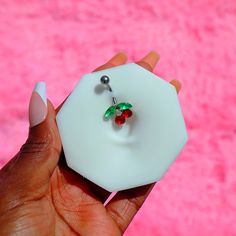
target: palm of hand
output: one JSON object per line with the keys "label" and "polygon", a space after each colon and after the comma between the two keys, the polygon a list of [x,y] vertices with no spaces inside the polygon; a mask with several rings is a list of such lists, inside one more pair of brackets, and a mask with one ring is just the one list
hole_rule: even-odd
{"label": "palm of hand", "polygon": [[[11,178],[12,174],[11,170],[14,169],[14,164],[22,160],[17,156],[10,161],[6,167],[2,169],[2,175],[0,179],[0,184],[6,191],[4,197],[0,191],[0,210],[3,214],[0,218],[0,228],[1,235],[10,235],[14,234],[27,236],[28,235],[63,235],[116,236],[121,235],[125,230],[151,190],[153,184],[119,192],[105,207],[104,204],[110,193],[89,181],[71,170],[66,166],[60,162],[56,167],[52,173],[48,173],[48,176],[43,174],[35,179],[32,178],[33,185],[26,184],[22,189],[22,192],[17,192],[17,197],[15,200],[8,188],[10,182],[14,189],[17,185],[18,178]],[[9,180],[4,182],[4,177]],[[19,182],[24,182],[25,180]]]}
{"label": "palm of hand", "polygon": [[33,196],[33,198],[26,202],[24,206],[20,206],[17,211],[16,215],[20,214],[20,223],[18,220],[19,231],[24,235],[92,235],[121,235],[121,230],[117,222],[115,222],[104,206],[102,201],[102,197],[94,194],[94,185],[82,177],[75,173],[65,167],[61,167],[57,166],[54,171],[49,184],[41,186],[38,190],[39,194]]}

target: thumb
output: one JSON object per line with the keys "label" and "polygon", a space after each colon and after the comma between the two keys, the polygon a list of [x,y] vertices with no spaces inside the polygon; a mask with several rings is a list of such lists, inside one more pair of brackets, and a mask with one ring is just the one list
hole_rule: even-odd
{"label": "thumb", "polygon": [[28,138],[25,144],[21,148],[19,152],[2,170],[4,179],[8,179],[7,188],[11,193],[18,192],[17,195],[22,195],[23,198],[26,195],[32,197],[39,197],[47,191],[50,178],[57,165],[61,151],[61,144],[55,118],[57,116],[54,108],[50,101],[46,97],[46,86],[44,82],[38,82],[36,85],[32,93],[29,106],[29,121],[30,125]]}
{"label": "thumb", "polygon": [[[50,177],[56,166],[58,162],[61,151],[61,143],[57,126],[56,121],[56,112],[51,102],[47,100],[46,91],[46,87],[45,82],[38,82],[35,87],[31,96],[29,107],[29,121],[30,125],[28,138],[25,144],[21,147],[20,154],[23,159],[32,159],[36,163],[38,168],[43,167],[40,174],[44,173],[43,169],[49,172],[48,175]],[[33,169],[28,165],[30,170]]]}

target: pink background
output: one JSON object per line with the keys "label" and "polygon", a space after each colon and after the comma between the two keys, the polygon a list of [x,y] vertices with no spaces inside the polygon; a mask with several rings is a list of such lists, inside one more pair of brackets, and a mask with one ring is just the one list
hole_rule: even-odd
{"label": "pink background", "polygon": [[189,133],[189,142],[163,179],[157,185],[126,233],[127,236],[160,235],[202,236],[209,235],[236,235],[236,118],[236,82],[235,78],[236,66],[235,58],[236,52],[236,0],[214,0],[184,1],[176,0],[162,1],[140,0],[104,1],[42,0],[38,1],[16,0],[1,0],[0,7],[0,113],[0,166],[4,165],[19,148],[26,138],[28,125],[27,110],[31,91],[36,81],[46,80],[49,97],[56,106],[67,96],[83,73],[89,72],[107,60],[117,51],[126,51],[130,61],[139,59],[150,50],[154,49],[160,53],[162,59],[154,72],[167,80],[178,79],[183,82],[183,89],[179,95]]}

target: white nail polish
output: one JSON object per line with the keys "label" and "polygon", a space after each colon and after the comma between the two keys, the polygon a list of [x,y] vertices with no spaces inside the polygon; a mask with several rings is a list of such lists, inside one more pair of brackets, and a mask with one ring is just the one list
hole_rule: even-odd
{"label": "white nail polish", "polygon": [[35,86],[34,91],[38,93],[41,97],[46,106],[47,106],[47,102],[46,89],[46,83],[43,81],[39,81],[41,82],[37,82]]}
{"label": "white nail polish", "polygon": [[35,86],[35,87],[32,93],[29,106],[29,117],[30,127],[36,126],[37,125],[41,123],[46,119],[47,113],[47,101],[46,90],[46,86],[45,82],[38,82]]}

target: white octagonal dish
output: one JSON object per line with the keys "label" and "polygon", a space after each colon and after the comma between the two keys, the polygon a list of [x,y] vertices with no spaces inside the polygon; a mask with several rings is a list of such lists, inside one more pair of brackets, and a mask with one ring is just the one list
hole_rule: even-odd
{"label": "white octagonal dish", "polygon": [[[138,65],[134,63],[128,64],[84,75],[78,83],[75,88],[65,102],[57,115],[57,122],[61,138],[66,159],[68,166],[86,178],[110,192],[123,190],[148,184],[157,181],[162,177],[184,146],[187,140],[187,133],[176,91],[174,86]],[[118,127],[112,118],[108,120],[104,119],[104,113],[111,104],[111,92],[102,89],[100,79],[104,75],[110,76],[110,83],[118,102],[128,102],[132,104],[133,116],[123,125]]]}

